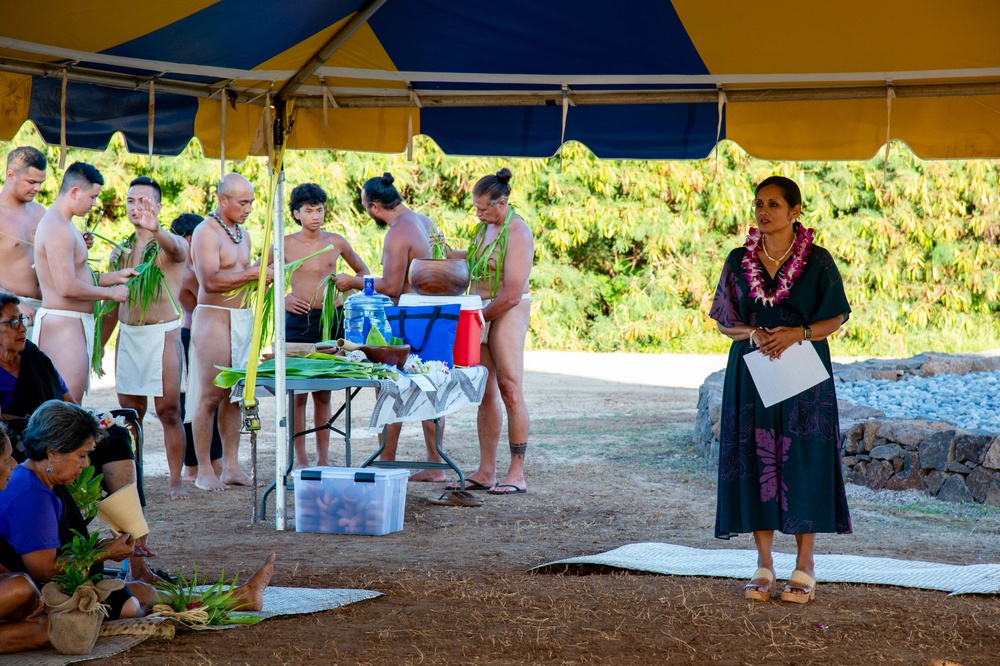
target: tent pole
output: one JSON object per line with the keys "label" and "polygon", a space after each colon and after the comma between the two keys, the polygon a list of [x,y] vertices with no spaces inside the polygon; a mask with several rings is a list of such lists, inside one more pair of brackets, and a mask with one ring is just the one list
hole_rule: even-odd
{"label": "tent pole", "polygon": [[284,252],[284,218],[283,214],[284,168],[282,163],[278,176],[278,183],[273,203],[273,236],[274,258],[273,303],[274,337],[272,345],[275,365],[275,418],[276,428],[275,453],[276,509],[275,514],[276,530],[281,531],[285,530],[287,525],[286,517],[287,501],[284,477],[289,453],[288,406],[286,391],[285,321],[284,316],[285,307],[284,280],[285,263]]}
{"label": "tent pole", "polygon": [[224,87],[221,91],[221,116],[220,139],[220,180],[225,177],[225,149],[226,127],[226,111],[227,91]]}

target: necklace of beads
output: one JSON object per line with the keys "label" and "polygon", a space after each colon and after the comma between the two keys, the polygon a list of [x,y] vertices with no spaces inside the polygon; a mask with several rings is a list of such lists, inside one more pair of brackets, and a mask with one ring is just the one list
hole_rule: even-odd
{"label": "necklace of beads", "polygon": [[220,224],[234,244],[241,245],[243,238],[243,231],[237,222],[235,226],[236,231],[234,235],[228,226],[217,213],[213,211],[208,213],[208,215],[216,220]]}
{"label": "necklace of beads", "polygon": [[784,253],[777,260],[772,257],[768,252],[766,248],[766,238],[762,237],[761,240],[761,248],[764,254],[770,261],[776,265],[778,264],[786,258],[792,250],[794,243],[790,244]]}

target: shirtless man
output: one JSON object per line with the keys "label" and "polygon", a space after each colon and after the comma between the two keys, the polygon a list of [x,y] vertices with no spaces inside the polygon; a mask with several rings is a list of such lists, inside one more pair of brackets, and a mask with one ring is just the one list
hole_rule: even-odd
{"label": "shirtless man", "polygon": [[80,404],[88,385],[94,341],[94,301],[109,300],[123,304],[128,296],[127,279],[136,273],[133,268],[98,274],[96,287],[93,274],[87,264],[87,246],[82,235],[72,222],[73,216],[83,216],[94,207],[104,181],[99,171],[90,164],[77,162],[67,167],[57,199],[38,224],[35,240],[35,266],[42,293],[42,306],[36,313],[32,341],[48,355],[65,381],[74,400]]}
{"label": "shirtless man", "polygon": [[[320,283],[336,272],[338,260],[341,256],[356,274],[362,276],[369,273],[368,267],[343,236],[322,230],[325,214],[326,193],[317,185],[309,183],[297,186],[291,192],[289,206],[293,219],[303,228],[284,238],[286,263],[299,260],[330,246],[334,249],[306,261],[291,276],[291,292],[285,297],[285,332],[287,342],[315,343],[325,339],[344,337],[343,305],[339,302],[336,328],[326,336],[320,329],[324,294]],[[312,393],[313,401],[318,466],[328,466],[329,429],[324,427],[331,417],[330,391],[316,391]],[[298,393],[294,398],[294,423],[304,425],[308,395]],[[307,467],[309,463],[303,435],[294,441],[296,469]],[[268,263],[273,264],[273,247],[269,254]]]}
{"label": "shirtless man", "polygon": [[116,386],[120,407],[135,409],[141,425],[147,410],[149,396],[153,396],[156,415],[162,426],[169,473],[170,499],[185,499],[190,496],[182,489],[181,472],[185,441],[180,415],[180,387],[183,363],[180,330],[180,310],[178,302],[188,258],[188,242],[160,226],[158,216],[162,207],[160,186],[156,181],[144,176],[131,181],[126,200],[127,217],[135,229],[130,252],[123,256],[116,248],[111,254],[111,265],[135,268],[144,263],[151,243],[156,247],[155,264],[163,275],[159,296],[144,304],[138,301],[139,295],[133,294],[129,301],[116,307],[115,319],[101,332],[110,334],[116,320],[121,323],[116,350]]}
{"label": "shirtless man", "polygon": [[[361,204],[378,226],[389,229],[385,236],[381,261],[383,270],[383,277],[373,280],[376,292],[390,297],[394,303],[398,303],[399,295],[413,292],[408,280],[408,271],[412,259],[432,257],[430,238],[435,225],[428,217],[414,212],[405,205],[393,184],[394,179],[390,173],[386,173],[381,177],[370,178],[364,185],[361,194]],[[402,423],[387,424],[385,431],[386,444],[379,460],[394,461]],[[443,462],[436,449],[435,438],[435,426],[433,421],[424,421],[422,425],[427,451],[428,462]],[[339,273],[334,281],[341,292],[363,289],[363,277]],[[425,470],[410,477],[410,481],[443,482],[447,478],[443,470]],[[439,419],[443,435],[444,419]]]}
{"label": "shirtless man", "polygon": [[[530,317],[529,277],[533,260],[533,234],[525,222],[508,206],[511,172],[505,167],[495,174],[481,178],[473,189],[473,201],[480,223],[473,244],[474,260],[489,256],[487,271],[477,280],[475,274],[470,291],[478,293],[484,300],[483,316],[487,324],[480,360],[489,372],[484,398],[478,409],[477,424],[480,446],[480,462],[477,471],[466,477],[466,489],[472,481],[475,489],[489,488],[488,493],[496,495],[525,493],[524,463],[529,429],[529,416],[523,394],[524,345]],[[507,474],[497,483],[496,454],[503,423],[503,407],[506,411],[511,460]],[[506,252],[502,253],[497,238],[503,233],[507,233]],[[465,252],[452,252],[449,256],[463,256]],[[490,288],[496,278],[497,289]]]}
{"label": "shirtless man", "polygon": [[[207,491],[227,491],[229,485],[249,485],[253,482],[239,466],[238,455],[241,420],[240,406],[228,400],[229,391],[216,387],[213,382],[218,373],[217,367],[246,367],[252,333],[253,309],[241,308],[240,296],[226,294],[258,279],[258,269],[251,265],[251,241],[248,233],[240,226],[249,217],[254,199],[254,188],[246,178],[232,172],[222,179],[217,190],[218,206],[194,231],[192,247],[194,267],[199,283],[198,304],[194,312],[191,335],[191,363],[189,370],[188,410],[193,406],[193,431],[198,462],[196,486]],[[213,423],[216,418],[223,443],[222,474],[217,475],[209,459]],[[273,279],[273,269],[267,268],[267,283]]]}
{"label": "shirtless man", "polygon": [[[181,333],[185,367],[189,367],[189,355],[190,337],[193,312],[196,307],[199,287],[197,276],[194,271],[189,251],[183,277],[181,290],[178,300],[182,310]],[[183,481],[196,481],[198,466],[194,443],[191,419],[185,408],[187,387],[187,382],[183,382],[181,388],[180,412],[185,435],[184,464]],[[175,218],[171,224],[170,232],[183,238],[190,247],[194,230],[203,220],[202,216],[191,213],[184,213]],[[217,475],[221,473],[222,443],[216,422],[213,426],[213,433],[210,454],[213,467]]]}
{"label": "shirtless man", "polygon": [[[47,163],[44,153],[32,147],[18,147],[7,156],[6,179],[0,194],[0,254],[4,259],[0,264],[0,288],[19,297],[22,312],[33,320],[37,308],[41,306],[41,292],[34,266],[34,240],[37,227],[45,211],[44,207],[33,200],[44,182]],[[27,335],[30,340],[32,333],[32,324],[28,324]]]}

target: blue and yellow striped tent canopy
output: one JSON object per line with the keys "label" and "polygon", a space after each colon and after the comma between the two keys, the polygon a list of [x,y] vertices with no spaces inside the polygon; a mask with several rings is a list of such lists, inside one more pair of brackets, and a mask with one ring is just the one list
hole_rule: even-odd
{"label": "blue and yellow striped tent canopy", "polygon": [[720,139],[731,139],[755,156],[772,159],[867,159],[889,139],[900,140],[924,158],[1000,158],[1000,3],[983,0],[838,1],[760,0],[756,2],[540,0],[282,0],[174,0],[162,3],[53,1],[40,4],[8,2],[0,19],[0,138],[9,139],[29,120],[50,143],[101,150],[120,131],[132,151],[177,154],[196,136],[208,156],[238,159],[266,152],[267,125],[290,108],[289,148],[401,152],[416,133],[428,135],[449,154],[551,156],[565,140],[577,140],[604,158],[686,159],[706,157]]}

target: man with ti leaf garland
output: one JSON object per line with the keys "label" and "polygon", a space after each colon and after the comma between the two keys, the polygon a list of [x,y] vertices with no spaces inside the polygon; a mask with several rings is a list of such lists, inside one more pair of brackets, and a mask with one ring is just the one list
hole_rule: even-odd
{"label": "man with ti leaf garland", "polygon": [[121,323],[116,350],[116,387],[120,407],[136,409],[141,423],[146,413],[149,396],[153,397],[156,415],[162,425],[169,472],[170,499],[186,499],[190,495],[183,490],[181,478],[185,439],[180,413],[180,395],[183,361],[180,327],[181,309],[178,300],[184,277],[189,249],[187,241],[162,227],[157,219],[162,206],[160,187],[156,181],[144,176],[131,181],[126,200],[126,213],[135,230],[111,256],[111,269],[134,268],[137,274],[129,280],[129,296],[127,301],[112,308],[102,334],[106,341],[116,321]]}

